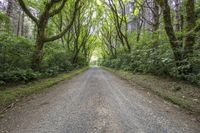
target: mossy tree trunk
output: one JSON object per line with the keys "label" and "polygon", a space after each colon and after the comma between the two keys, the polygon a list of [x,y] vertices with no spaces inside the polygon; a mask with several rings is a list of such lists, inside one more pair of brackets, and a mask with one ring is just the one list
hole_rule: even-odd
{"label": "mossy tree trunk", "polygon": [[153,0],[153,6],[151,10],[152,10],[153,19],[153,23],[151,24],[153,24],[152,28],[153,32],[152,39],[154,40],[153,43],[153,47],[156,48],[159,46],[159,33],[158,32],[160,24],[159,21],[160,23],[159,18],[160,20],[160,14],[159,13],[160,9],[158,3],[157,4],[156,0]]}
{"label": "mossy tree trunk", "polygon": [[195,8],[195,0],[188,0],[186,3],[186,31],[191,33],[187,34],[185,40],[185,44],[184,48],[186,56],[191,56],[193,52],[193,47],[195,43],[195,33],[193,32],[189,32],[196,27],[196,23]]}
{"label": "mossy tree trunk", "polygon": [[178,38],[176,36],[175,32],[173,28],[171,17],[171,13],[169,3],[168,5],[168,0],[157,0],[157,1],[163,10],[163,18],[164,22],[165,30],[169,39],[171,46],[171,47],[173,51],[177,66],[179,66],[182,64],[180,63],[182,59],[181,48],[182,47],[180,43],[179,42]]}
{"label": "mossy tree trunk", "polygon": [[[80,5],[79,4],[81,0],[76,0],[74,5],[74,9],[72,15],[72,17],[69,23],[61,32],[56,35],[49,38],[45,34],[46,28],[47,30],[48,21],[53,17],[61,12],[65,6],[65,5],[67,2],[67,0],[51,0],[47,2],[44,8],[44,11],[40,14],[39,18],[36,18],[30,11],[27,7],[23,0],[18,0],[19,3],[21,7],[28,17],[29,16],[32,20],[34,23],[35,21],[37,31],[35,51],[33,55],[32,65],[32,69],[35,71],[39,71],[42,60],[43,54],[43,49],[44,45],[46,42],[50,42],[61,38],[67,33],[73,24],[74,20],[75,20],[77,11],[80,9]],[[54,8],[56,4],[61,4],[56,8]]]}
{"label": "mossy tree trunk", "polygon": [[193,52],[193,47],[195,43],[195,30],[199,27],[197,26],[196,25],[195,6],[195,0],[187,0],[186,3],[185,8],[186,6],[186,33],[184,47],[183,46],[183,42],[181,41],[179,41],[183,39],[183,36],[182,39],[175,34],[175,31],[172,24],[171,16],[170,7],[168,3],[168,0],[157,0],[157,1],[162,8],[163,10],[163,16],[165,28],[165,30],[169,39],[172,49],[174,53],[175,60],[177,65],[177,67],[184,66],[184,67],[187,66],[187,68],[183,68],[183,70],[181,70],[181,73],[188,74],[192,72],[192,69],[190,64],[189,63],[189,57],[192,56]]}

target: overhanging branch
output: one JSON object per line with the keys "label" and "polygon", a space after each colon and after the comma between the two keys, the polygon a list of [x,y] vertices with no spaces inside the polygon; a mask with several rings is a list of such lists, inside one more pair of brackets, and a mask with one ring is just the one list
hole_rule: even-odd
{"label": "overhanging branch", "polygon": [[49,15],[51,17],[55,16],[56,14],[60,13],[60,11],[64,8],[66,3],[68,0],[63,0],[62,3],[59,8],[56,9],[52,11]]}
{"label": "overhanging branch", "polygon": [[36,17],[31,13],[25,4],[23,0],[18,0],[19,3],[24,12],[37,24],[35,25],[38,25],[38,21]]}
{"label": "overhanging branch", "polygon": [[66,27],[63,31],[56,35],[49,38],[44,39],[44,42],[49,42],[54,41],[60,38],[65,35],[66,32],[69,31],[73,24],[75,20],[78,9],[79,11],[81,6],[79,6],[79,4],[80,0],[76,0],[75,4],[75,8],[73,12],[73,17],[69,24],[68,23],[68,27],[67,25]]}

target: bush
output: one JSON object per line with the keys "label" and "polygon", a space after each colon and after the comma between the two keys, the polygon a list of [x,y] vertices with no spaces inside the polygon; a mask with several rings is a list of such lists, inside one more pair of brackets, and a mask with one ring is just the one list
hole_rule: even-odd
{"label": "bush", "polygon": [[61,72],[68,72],[73,70],[84,66],[87,65],[86,60],[82,55],[79,55],[78,60],[79,63],[75,64],[71,64],[71,60],[73,53],[67,52],[66,50],[60,43],[56,44],[52,44],[50,43],[45,45],[44,51],[44,55],[41,66],[42,69],[41,69],[40,73],[36,72],[35,72],[31,69],[31,65],[32,57],[34,50],[34,41],[22,37],[18,37],[8,33],[9,32],[0,32],[0,81],[0,85],[4,85],[5,83],[14,82],[26,82],[37,79],[43,77],[55,76],[56,75]]}
{"label": "bush", "polygon": [[1,31],[6,32],[10,32],[10,18],[4,13],[0,11],[0,31],[3,32]]}
{"label": "bush", "polygon": [[0,33],[0,68],[0,72],[3,72],[9,70],[13,70],[17,68],[22,69],[29,69],[31,65],[32,55],[34,46],[31,40],[26,39],[21,37],[16,37],[12,35],[5,33]]}
{"label": "bush", "polygon": [[54,66],[54,67],[49,68],[44,71],[43,73],[45,77],[54,76],[58,74],[59,72],[59,67],[58,66]]}
{"label": "bush", "polygon": [[32,72],[34,71],[30,69],[24,70],[20,69],[16,69],[16,70],[7,71],[0,73],[0,81],[1,81],[5,83],[6,81],[6,83],[9,82],[17,82],[21,81],[26,82],[37,79],[41,77],[41,74],[37,72]]}
{"label": "bush", "polygon": [[[101,59],[100,65],[117,69],[134,72],[137,73],[150,73],[156,75],[166,75],[177,78],[182,79],[184,79],[196,84],[200,84],[200,54],[199,49],[200,45],[196,44],[195,48],[194,53],[189,59],[185,60],[182,61],[186,62],[181,65],[181,66],[177,67],[174,58],[174,56],[169,43],[164,43],[159,45],[156,49],[152,47],[151,43],[152,43],[150,40],[148,45],[146,39],[145,42],[141,41],[140,43],[136,43],[132,49],[132,53],[121,52],[123,54],[119,54],[115,57],[107,56],[106,55],[104,59]],[[190,68],[191,65],[192,67],[192,73],[187,74],[183,72],[180,72],[188,68]]]}
{"label": "bush", "polygon": [[159,75],[166,74],[170,74],[170,73],[175,66],[173,58],[173,56],[169,54],[172,52],[167,49],[168,50],[163,50],[163,48],[161,46],[160,48],[156,50],[148,48],[149,47],[144,48],[144,47],[139,48],[137,47],[132,50],[133,52],[129,54],[124,54],[126,53],[117,56],[116,58],[108,58],[104,59],[101,63],[101,65],[117,69],[121,69],[123,70],[136,72],[145,73],[151,73]]}
{"label": "bush", "polygon": [[70,60],[71,54],[66,52],[61,45],[47,45],[45,48],[45,54],[42,64],[42,69],[45,71],[43,72],[48,71],[57,71],[57,73],[60,72],[68,72],[74,69],[74,67],[71,63]]}

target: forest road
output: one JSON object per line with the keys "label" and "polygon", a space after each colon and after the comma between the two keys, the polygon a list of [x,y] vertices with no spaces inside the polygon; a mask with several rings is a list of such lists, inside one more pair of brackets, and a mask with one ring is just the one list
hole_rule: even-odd
{"label": "forest road", "polygon": [[12,110],[8,111],[0,121],[0,131],[3,133],[75,133],[200,133],[200,127],[199,123],[195,122],[191,116],[185,113],[173,105],[154,95],[148,92],[141,87],[136,85],[132,85],[109,72],[100,68],[91,68],[83,73],[57,85],[50,91],[44,94],[40,94],[33,96],[25,101],[19,102]]}

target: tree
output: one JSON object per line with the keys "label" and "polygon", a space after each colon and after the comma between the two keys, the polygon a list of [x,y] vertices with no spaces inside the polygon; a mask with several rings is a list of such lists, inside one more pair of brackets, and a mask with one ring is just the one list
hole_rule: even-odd
{"label": "tree", "polygon": [[[93,24],[95,19],[94,16],[94,9],[92,4],[88,2],[85,2],[81,9],[78,11],[76,19],[73,26],[74,35],[73,42],[73,49],[72,64],[76,64],[78,61],[78,54],[79,56],[80,52],[83,52],[83,57],[84,55],[86,60],[87,59],[87,55],[88,49],[86,48],[88,43],[88,42],[94,33],[94,26]],[[93,41],[95,41],[94,39]]]}
{"label": "tree", "polygon": [[13,13],[14,3],[15,5],[15,0],[8,0],[8,3],[6,12],[7,16],[12,17]]}
{"label": "tree", "polygon": [[113,0],[109,0],[108,3],[106,2],[103,3],[105,4],[110,8],[112,15],[112,19],[113,17],[115,27],[117,32],[118,37],[120,40],[123,46],[125,46],[125,50],[129,52],[131,52],[131,46],[128,39],[128,26],[126,10],[126,6],[124,1],[118,0],[117,1]]}
{"label": "tree", "polygon": [[184,49],[185,51],[185,55],[186,57],[190,56],[193,52],[193,47],[195,43],[195,32],[191,32],[190,31],[190,30],[195,28],[196,26],[196,22],[197,18],[196,20],[195,7],[195,0],[187,0],[185,7],[186,5],[186,32],[190,32],[190,33],[187,33],[185,40],[185,45]]}
{"label": "tree", "polygon": [[36,25],[37,30],[36,41],[36,49],[34,55],[33,54],[32,69],[35,71],[39,71],[40,69],[40,65],[42,61],[43,53],[43,48],[45,43],[53,41],[58,39],[65,35],[65,34],[71,27],[72,26],[75,19],[77,13],[80,8],[80,4],[79,4],[81,0],[76,0],[74,3],[74,7],[71,20],[70,21],[66,27],[59,33],[58,34],[51,37],[47,37],[46,32],[49,20],[53,17],[61,12],[65,6],[67,2],[71,2],[72,1],[62,0],[51,0],[46,3],[42,12],[40,12],[40,14],[38,18],[33,15],[23,0],[18,0],[19,3],[24,12],[29,16]]}
{"label": "tree", "polygon": [[[195,37],[194,32],[189,32],[196,27],[195,7],[195,1],[193,0],[187,0],[186,3],[185,8],[186,6],[186,35],[185,40],[184,51],[181,50],[183,45],[179,38],[176,34],[172,24],[170,7],[168,3],[168,0],[157,0],[157,1],[162,8],[163,10],[163,17],[165,26],[165,30],[168,36],[171,46],[173,50],[177,66],[187,65],[189,56],[191,56],[193,52],[193,47],[195,43]],[[181,73],[189,73],[192,71],[192,67],[191,66],[188,68],[184,69]]]}

